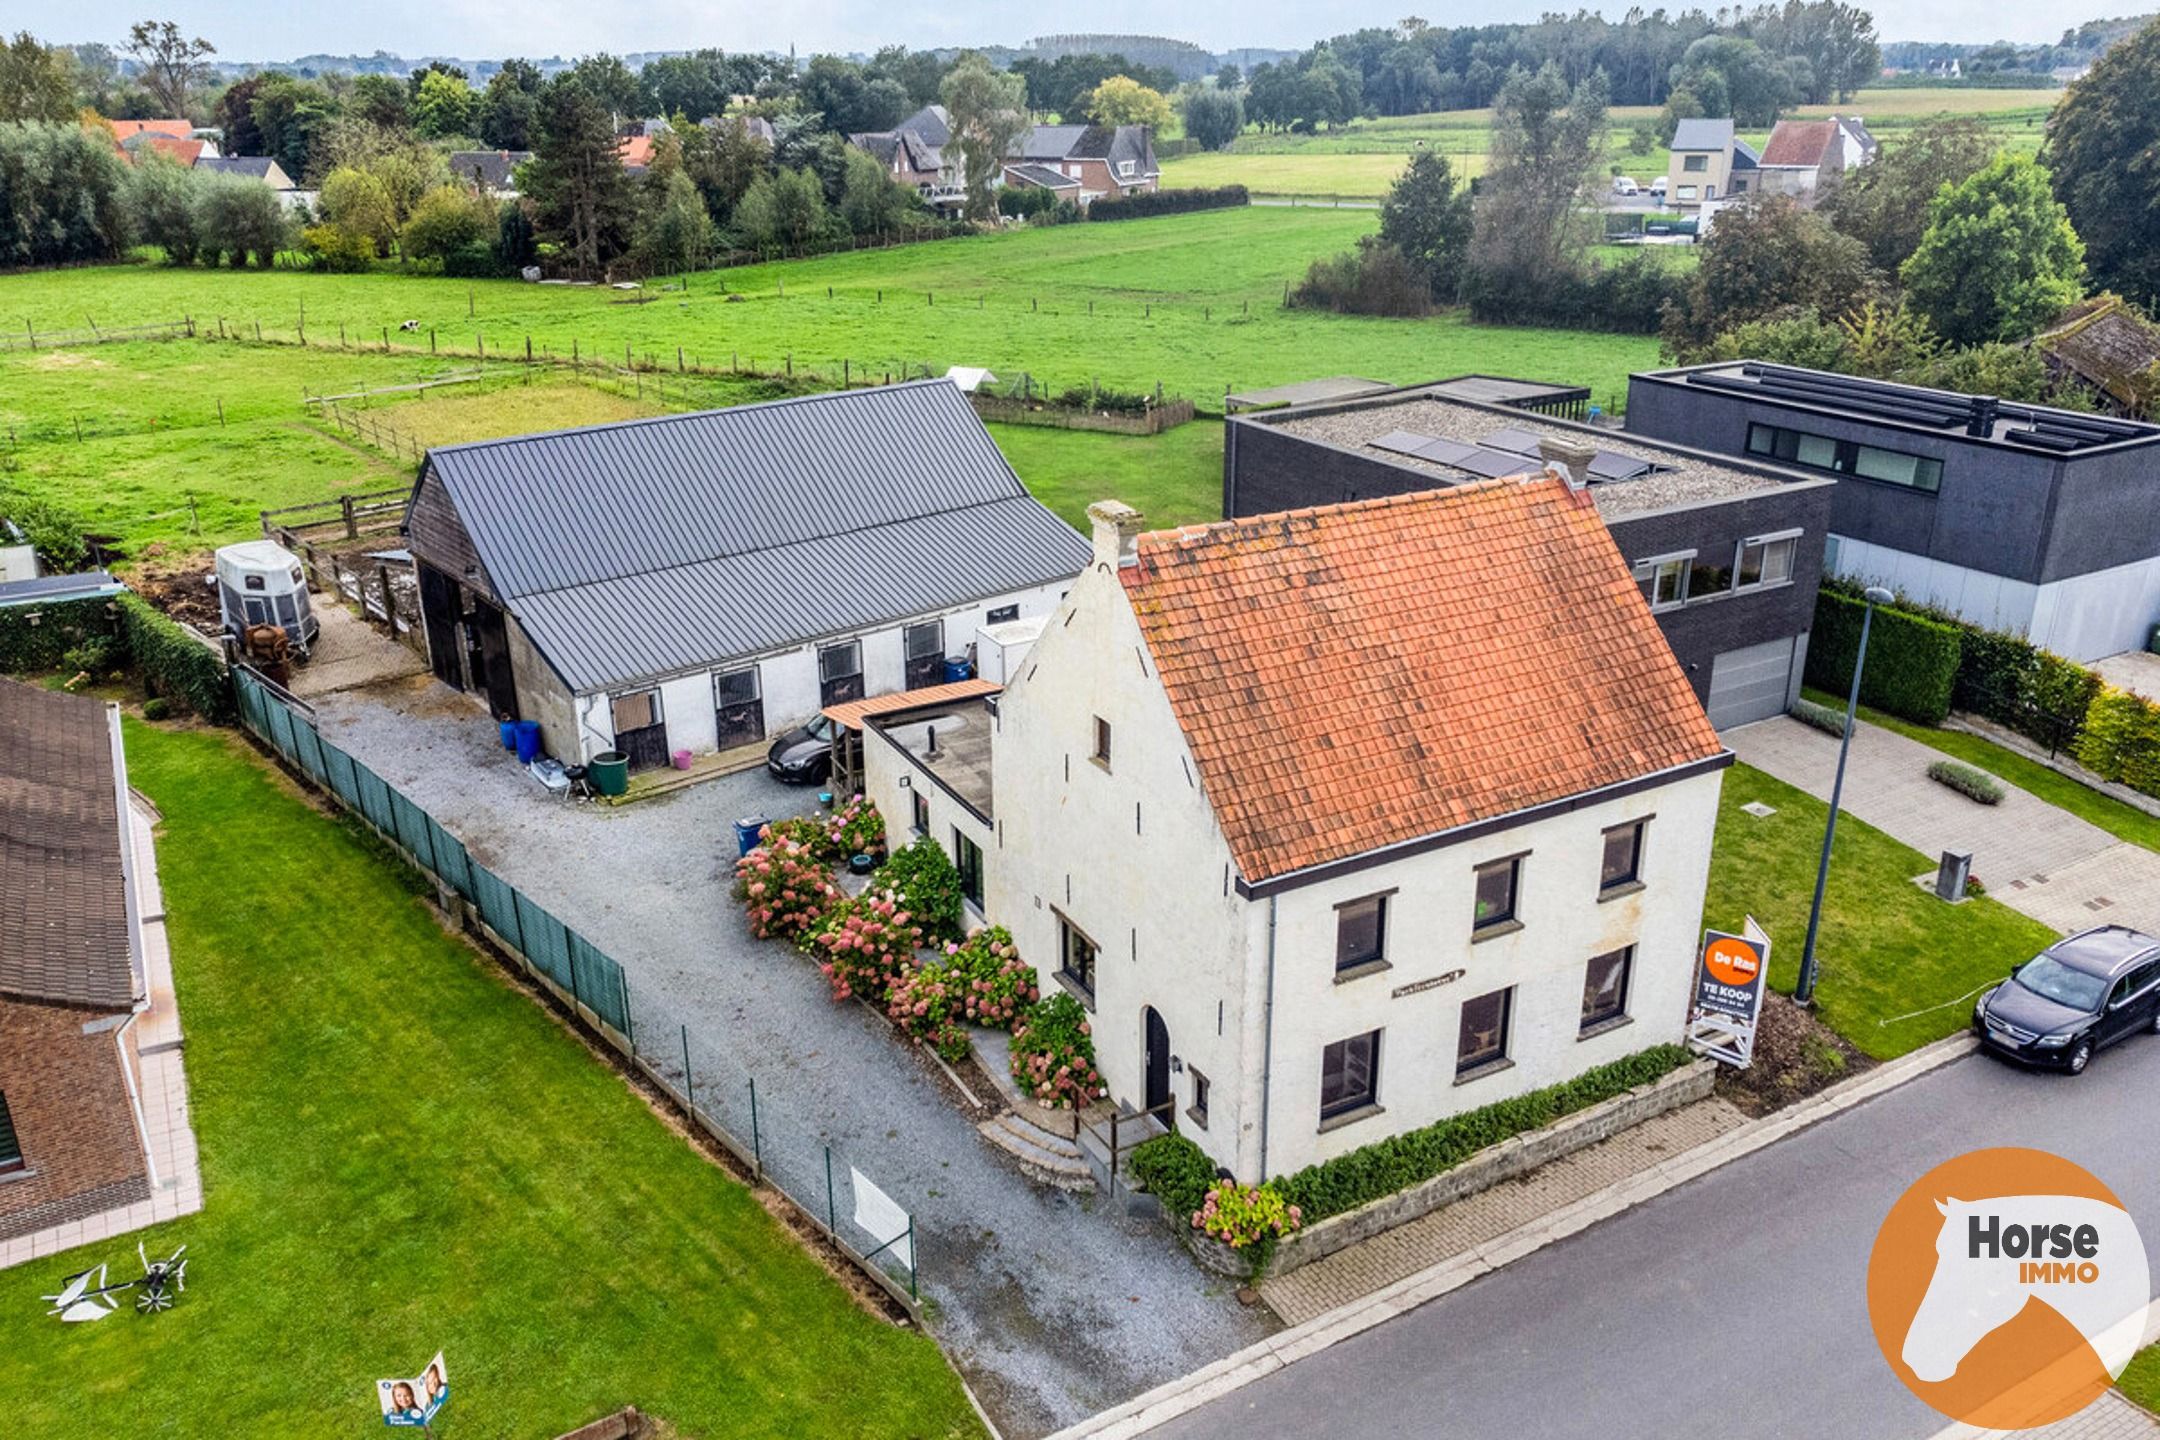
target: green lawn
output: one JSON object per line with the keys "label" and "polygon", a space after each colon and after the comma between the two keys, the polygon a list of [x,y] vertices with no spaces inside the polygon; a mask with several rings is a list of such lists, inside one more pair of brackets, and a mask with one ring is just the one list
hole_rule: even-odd
{"label": "green lawn", "polygon": [[1150,438],[997,424],[988,427],[1009,462],[1035,496],[1084,533],[1088,530],[1085,507],[1099,499],[1117,498],[1141,510],[1150,528],[1166,528],[1221,519],[1223,425],[1203,418]]}
{"label": "green lawn", "polygon": [[2118,1386],[2126,1397],[2149,1411],[2160,1414],[2160,1344],[2140,1351],[2118,1379]]}
{"label": "green lawn", "polygon": [[[1961,1029],[1970,1019],[1971,995],[2056,939],[2055,932],[1988,897],[1948,906],[1912,880],[1934,869],[1928,858],[1847,814],[1840,819],[1818,947],[1817,1007],[1823,1020],[1872,1057],[1890,1058]],[[1725,779],[1705,913],[1706,927],[1735,932],[1752,913],[1773,938],[1771,984],[1788,993],[1796,982],[1827,809],[1825,803],[1747,766],[1734,765]],[[1753,800],[1774,807],[1776,814],[1760,820],[1740,809]]]}
{"label": "green lawn", "polygon": [[44,1319],[40,1299],[69,1271],[100,1261],[133,1263],[134,1236],[0,1273],[0,1308],[9,1316],[0,1383],[15,1433],[57,1439],[131,1435],[346,1436],[380,1430],[371,1385],[445,1349],[457,1382],[447,1435],[548,1437],[632,1402],[694,1436],[942,1436],[980,1433],[959,1383],[930,1340],[867,1316],[745,1189],[694,1153],[613,1074],[474,952],[447,936],[405,886],[403,870],[300,800],[230,734],[164,731],[129,723],[130,777],[166,815],[159,848],[208,1201],[204,1212],[143,1235],[154,1252],[189,1245],[189,1290],[173,1312],[151,1319],[124,1312],[90,1327]]}
{"label": "green lawn", "polygon": [[[1983,770],[2130,843],[2160,851],[2160,817],[2152,816],[1980,736],[1920,725],[1863,705],[1858,713],[1864,721],[1898,733]],[[1846,702],[1842,699],[1808,687],[1807,698],[1840,710]]]}
{"label": "green lawn", "polygon": [[1655,338],[1477,326],[1457,315],[1407,321],[1281,309],[1282,296],[1316,257],[1346,249],[1377,222],[1373,211],[1254,208],[1127,222],[1042,228],[699,274],[685,293],[638,305],[605,288],[460,281],[392,273],[338,276],[288,270],[258,273],[121,266],[0,276],[0,324],[81,325],[83,314],[216,317],[290,338],[304,303],[310,341],[335,346],[337,324],[371,339],[409,319],[470,353],[480,331],[490,351],[521,353],[529,335],[537,351],[620,357],[625,348],[670,365],[677,349],[702,362],[837,371],[844,358],[858,376],[970,363],[1052,384],[1153,388],[1208,401],[1230,390],[1346,372],[1404,382],[1478,371],[1589,385],[1608,407],[1623,400],[1627,373],[1657,363]]}

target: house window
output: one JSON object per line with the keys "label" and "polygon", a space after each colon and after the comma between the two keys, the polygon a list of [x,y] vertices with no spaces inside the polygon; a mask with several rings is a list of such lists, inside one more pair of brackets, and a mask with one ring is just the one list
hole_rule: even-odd
{"label": "house window", "polygon": [[918,688],[939,683],[942,678],[944,659],[944,630],[942,621],[931,621],[907,626],[904,635],[905,655],[905,688]]}
{"label": "house window", "polygon": [[1210,1083],[1205,1075],[1195,1069],[1189,1068],[1192,1099],[1187,1115],[1199,1128],[1207,1128],[1210,1091]]}
{"label": "house window", "polygon": [[1640,878],[1643,840],[1647,824],[1647,820],[1638,820],[1603,831],[1603,850],[1600,881],[1600,893],[1610,892],[1634,885]]}
{"label": "house window", "polygon": [[1479,865],[1475,872],[1474,932],[1510,924],[1516,920],[1521,856],[1516,856]]}
{"label": "house window", "polygon": [[986,617],[986,624],[998,624],[1018,620],[1020,606],[1013,604],[994,608],[988,611]]}
{"label": "house window", "polygon": [[1737,581],[1737,588],[1746,588],[1790,582],[1798,536],[1786,535],[1745,540],[1741,547]]}
{"label": "house window", "polygon": [[818,654],[822,705],[829,706],[863,698],[863,687],[860,642],[850,641],[820,648]]}
{"label": "house window", "polygon": [[1098,949],[1094,942],[1064,917],[1060,915],[1060,975],[1092,1002],[1094,992]]}
{"label": "house window", "polygon": [[0,1174],[19,1172],[27,1167],[4,1095],[0,1093]]}
{"label": "house window", "polygon": [[1940,489],[1942,463],[1939,459],[1826,437],[1778,426],[1750,424],[1746,447],[1749,454],[1806,468],[1859,477],[1931,493]]}
{"label": "house window", "polygon": [[1136,162],[1129,160],[1121,160],[1118,165],[1120,177],[1131,177],[1136,171]]}
{"label": "house window", "polygon": [[1687,552],[1681,555],[1654,558],[1640,562],[1634,567],[1634,575],[1653,611],[1677,607],[1686,600],[1689,564],[1694,552]]}
{"label": "house window", "polygon": [[1093,719],[1093,750],[1090,758],[1107,769],[1111,760],[1112,729],[1109,722],[1098,716]]}
{"label": "house window", "polygon": [[927,799],[920,789],[911,791],[911,820],[913,833],[919,836],[927,833],[930,825],[930,817]]}
{"label": "house window", "polygon": [[983,903],[983,886],[984,864],[982,849],[956,827],[953,832],[953,854],[963,897],[980,909]]}
{"label": "house window", "polygon": [[1724,563],[1720,564],[1713,558],[1698,555],[1690,564],[1685,596],[1690,602],[1726,593],[1732,588],[1735,571],[1729,551]]}
{"label": "house window", "polygon": [[1467,1001],[1462,1008],[1458,1049],[1457,1078],[1461,1080],[1507,1062],[1513,989],[1509,987]]}
{"label": "house window", "polygon": [[1384,894],[1356,900],[1337,907],[1338,932],[1337,937],[1336,971],[1338,975],[1363,967],[1384,964],[1387,898]]}
{"label": "house window", "polygon": [[1708,167],[1708,156],[1704,154],[1690,154],[1683,156],[1682,167],[1685,172],[1706,172]]}
{"label": "house window", "polygon": [[1375,1105],[1378,1050],[1381,1032],[1376,1030],[1325,1046],[1322,1061],[1320,1118],[1325,1121]]}
{"label": "house window", "polygon": [[1692,201],[1698,199],[1699,194],[1698,187],[1694,185],[1682,185],[1678,187],[1677,198],[1683,201]]}
{"label": "house window", "polygon": [[1742,194],[1747,192],[1748,186],[1748,180],[1744,177],[1735,177],[1731,183],[1730,194]]}
{"label": "house window", "polygon": [[1587,965],[1579,1033],[1586,1033],[1625,1017],[1634,947],[1628,946],[1593,957]]}

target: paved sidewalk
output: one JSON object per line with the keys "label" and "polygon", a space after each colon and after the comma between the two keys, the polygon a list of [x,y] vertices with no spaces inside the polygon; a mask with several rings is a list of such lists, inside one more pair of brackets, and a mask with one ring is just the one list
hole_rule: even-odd
{"label": "paved sidewalk", "polygon": [[1299,1324],[1377,1292],[1412,1275],[1477,1248],[1593,1194],[1646,1171],[1744,1124],[1747,1117],[1726,1101],[1712,1097],[1652,1119],[1604,1141],[1295,1270],[1263,1281],[1259,1289],[1263,1300],[1287,1323]]}
{"label": "paved sidewalk", "polygon": [[[2160,854],[2117,840],[2105,831],[2010,784],[2000,805],[1982,806],[1928,778],[1925,771],[1942,753],[1899,734],[1860,722],[1853,737],[1843,801],[1845,811],[1934,859],[1945,849],[1971,850],[1974,874],[1983,880],[1990,896],[2064,933],[2112,922],[2160,932]],[[1838,745],[1836,738],[1785,716],[1725,731],[1723,737],[1741,761],[1827,801],[1833,783]]]}

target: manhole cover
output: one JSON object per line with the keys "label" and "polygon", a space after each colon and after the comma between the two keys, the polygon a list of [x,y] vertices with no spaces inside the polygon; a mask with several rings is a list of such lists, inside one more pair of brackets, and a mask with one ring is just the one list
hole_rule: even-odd
{"label": "manhole cover", "polygon": [[1747,802],[1741,807],[1744,812],[1757,818],[1767,818],[1777,813],[1775,808],[1761,802]]}

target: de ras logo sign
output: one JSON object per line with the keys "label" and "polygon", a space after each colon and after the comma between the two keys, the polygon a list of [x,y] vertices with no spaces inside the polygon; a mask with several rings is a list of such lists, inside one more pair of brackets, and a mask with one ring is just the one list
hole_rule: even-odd
{"label": "de ras logo sign", "polygon": [[2130,1362],[2145,1329],[2152,1278],[2142,1238],[2130,1215],[2103,1182],[2073,1163],[2038,1149],[2002,1148],[1970,1152],[1929,1170],[1897,1200],[1878,1233],[1867,1273],[1867,1300],[1874,1333],[1892,1370],[1920,1398],[1950,1418],[1987,1429],[2021,1429],[2050,1424],[2073,1415],[2104,1393]]}

